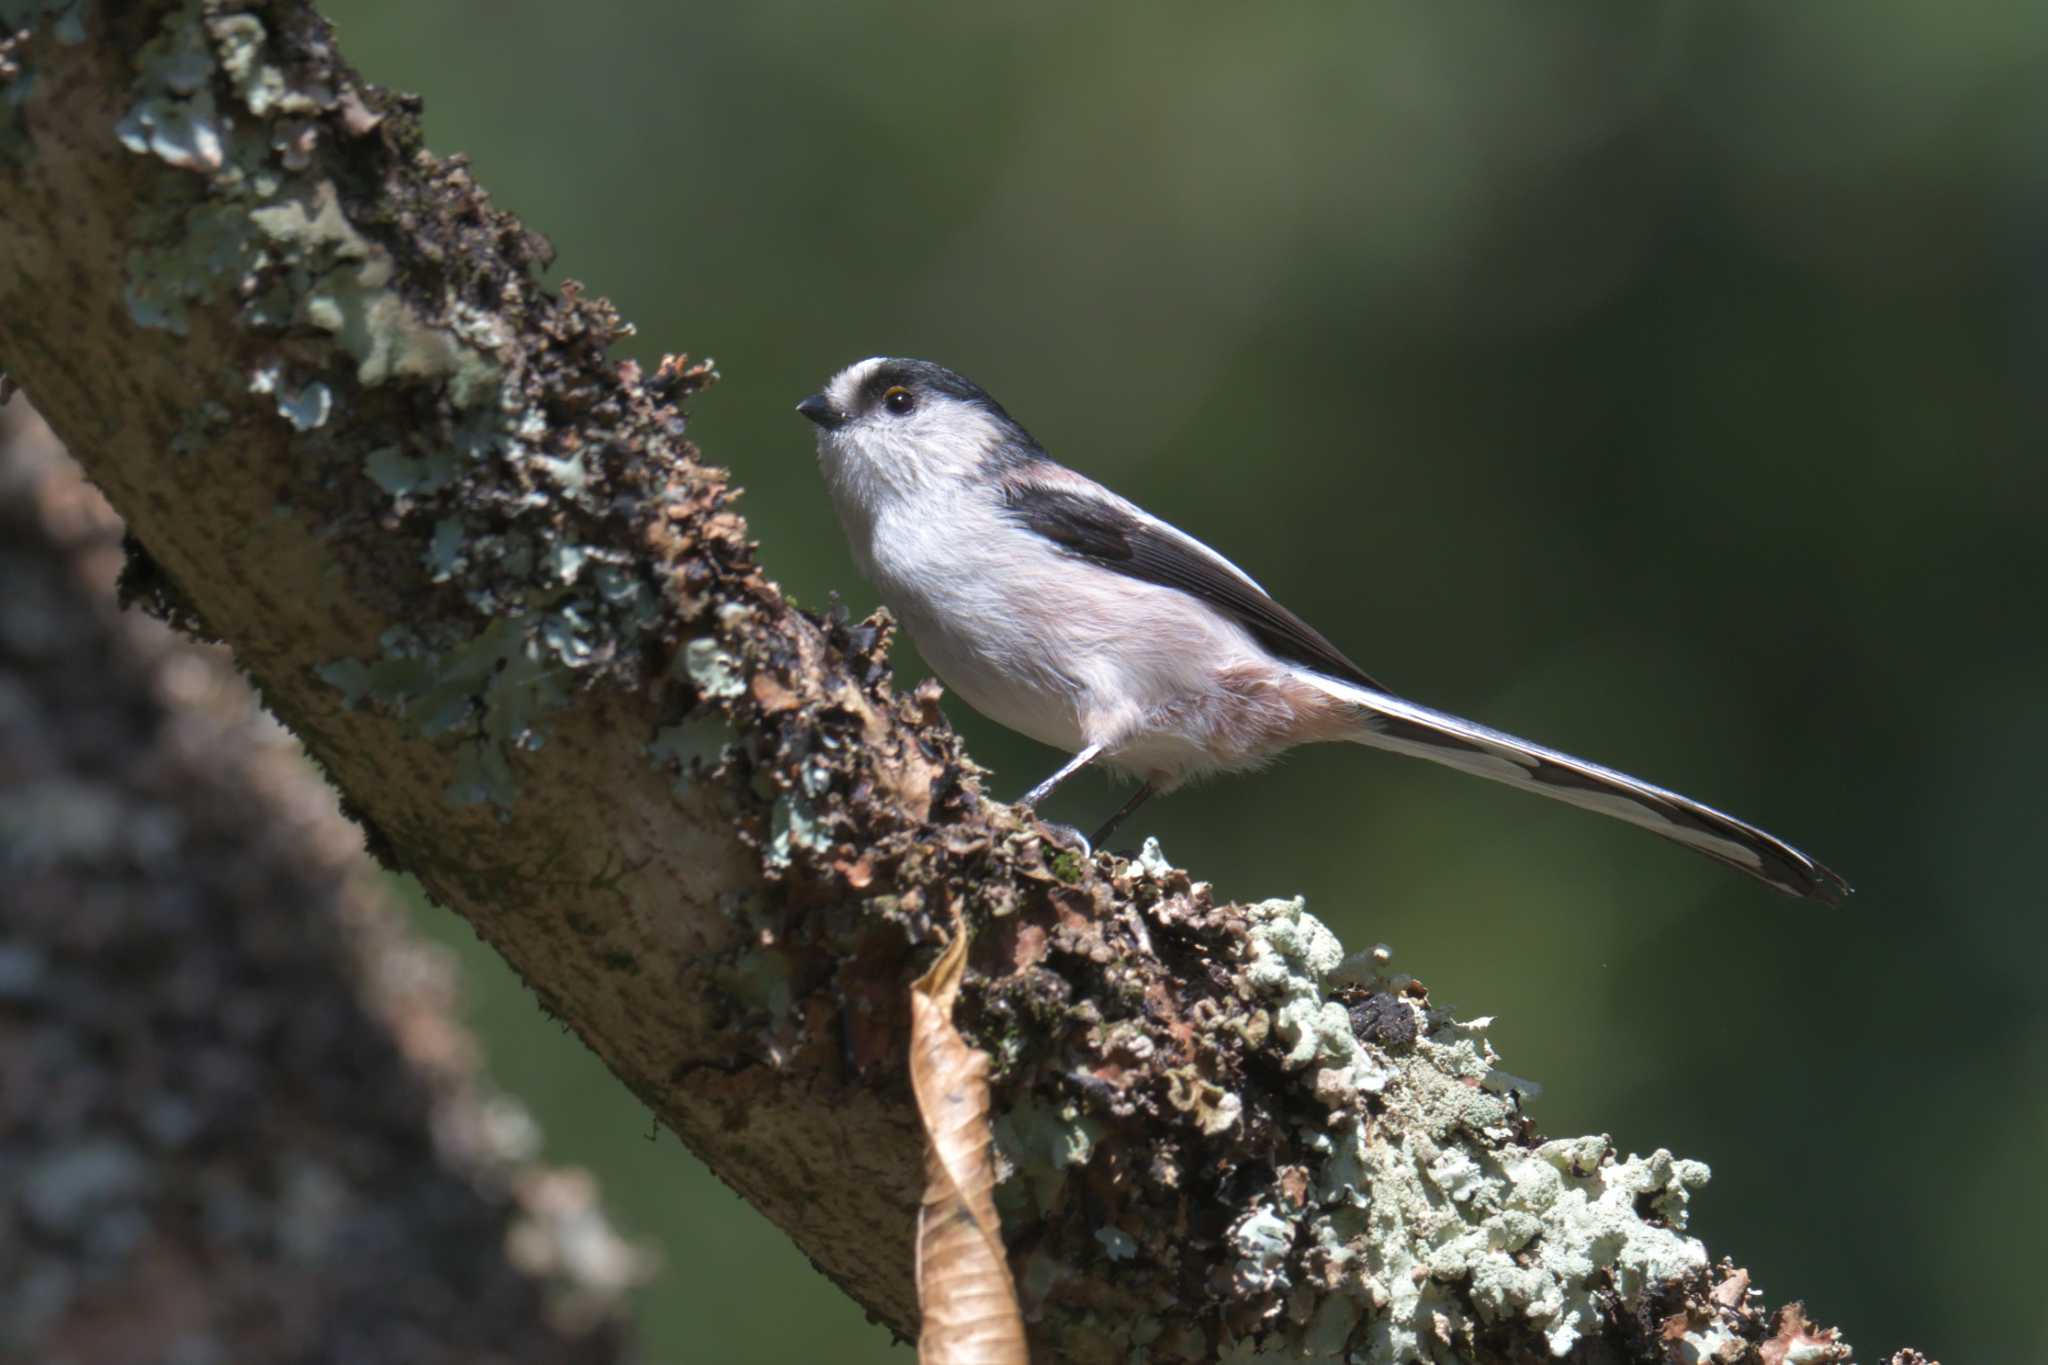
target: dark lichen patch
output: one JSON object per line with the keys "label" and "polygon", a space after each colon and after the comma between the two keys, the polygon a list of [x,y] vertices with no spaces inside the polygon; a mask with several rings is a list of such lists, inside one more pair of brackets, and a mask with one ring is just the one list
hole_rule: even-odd
{"label": "dark lichen patch", "polygon": [[1398,1048],[1413,1042],[1419,1029],[1416,1007],[1400,995],[1385,991],[1361,992],[1348,1003],[1348,1013],[1354,1034],[1361,1043],[1375,1043],[1388,1048]]}

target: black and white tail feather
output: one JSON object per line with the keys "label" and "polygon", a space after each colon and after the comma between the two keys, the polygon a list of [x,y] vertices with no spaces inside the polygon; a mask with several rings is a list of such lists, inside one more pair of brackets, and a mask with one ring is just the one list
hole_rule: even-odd
{"label": "black and white tail feather", "polygon": [[1702,803],[1618,771],[1380,691],[1309,672],[1302,675],[1333,696],[1357,706],[1362,714],[1356,742],[1421,758],[1630,823],[1685,846],[1792,895],[1838,906],[1852,890],[1842,877],[1767,832]]}

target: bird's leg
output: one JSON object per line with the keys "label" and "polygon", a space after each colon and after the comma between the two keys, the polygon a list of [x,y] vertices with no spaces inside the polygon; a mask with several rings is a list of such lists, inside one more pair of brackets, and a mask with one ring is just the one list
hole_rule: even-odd
{"label": "bird's leg", "polygon": [[1137,792],[1116,811],[1093,835],[1091,843],[1098,847],[1140,806],[1156,792],[1153,782],[1147,781],[1141,785]]}
{"label": "bird's leg", "polygon": [[1088,745],[1064,765],[1021,797],[1015,804],[1030,811],[1067,779],[1085,767],[1101,754],[1103,747],[1100,743]]}
{"label": "bird's leg", "polygon": [[[1037,804],[1048,796],[1067,779],[1086,766],[1102,753],[1102,744],[1090,744],[1055,772],[1024,794],[1015,804],[1028,811],[1033,811]],[[1047,821],[1046,825],[1064,842],[1076,845],[1082,858],[1087,859],[1093,856],[1093,846],[1077,828]]]}

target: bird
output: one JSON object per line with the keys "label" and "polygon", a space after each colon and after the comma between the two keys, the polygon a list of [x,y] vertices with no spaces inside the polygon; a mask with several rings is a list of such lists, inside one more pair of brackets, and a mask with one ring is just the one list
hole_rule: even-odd
{"label": "bird", "polygon": [[1031,812],[1073,775],[1097,763],[1139,782],[1136,793],[1082,846],[1092,852],[1149,797],[1212,774],[1251,769],[1302,743],[1350,742],[1429,760],[1640,826],[1794,896],[1837,906],[1852,890],[1841,876],[1764,830],[1674,791],[1402,697],[1380,683],[1224,555],[1052,457],[985,389],[956,372],[926,360],[874,356],[845,367],[795,408],[815,426],[819,466],[857,565],[945,685],[987,718],[1073,756],[1016,802]]}

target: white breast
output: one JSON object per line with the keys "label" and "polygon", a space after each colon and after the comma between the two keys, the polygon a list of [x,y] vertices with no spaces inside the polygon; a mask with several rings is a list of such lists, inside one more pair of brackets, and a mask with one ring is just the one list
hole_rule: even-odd
{"label": "white breast", "polygon": [[898,499],[839,498],[840,513],[861,566],[942,681],[981,714],[1044,743],[1070,752],[1103,742],[1113,765],[1169,783],[1220,765],[1198,712],[1216,693],[1219,670],[1269,668],[1272,661],[1236,624],[1174,590],[1135,580],[1074,557],[1003,517],[978,488],[947,495],[922,495],[914,504]]}
{"label": "white breast", "polygon": [[949,498],[940,503],[920,502],[915,513],[900,502],[877,513],[864,569],[937,675],[974,708],[1005,726],[1070,752],[1086,745],[1089,681],[1076,656],[1069,613],[1061,608],[1049,551],[998,519],[980,500]]}

